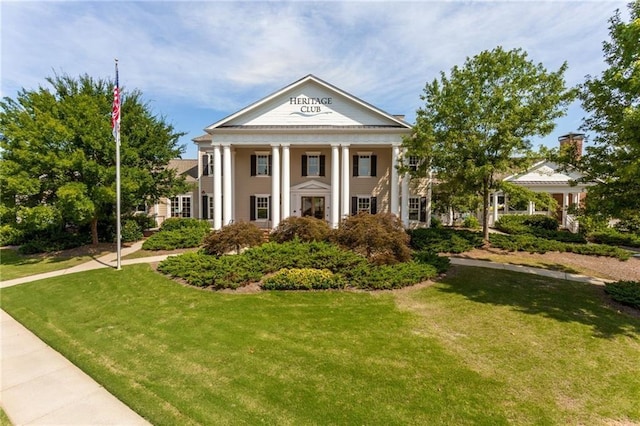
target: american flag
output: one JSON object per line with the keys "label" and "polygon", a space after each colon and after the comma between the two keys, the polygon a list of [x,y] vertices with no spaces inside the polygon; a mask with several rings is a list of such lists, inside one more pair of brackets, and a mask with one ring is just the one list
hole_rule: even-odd
{"label": "american flag", "polygon": [[114,89],[113,94],[114,96],[112,108],[111,124],[113,132],[114,137],[117,143],[119,143],[120,124],[120,120],[121,112],[120,114],[121,103],[119,85],[118,76],[118,72],[117,61],[116,63],[116,76]]}

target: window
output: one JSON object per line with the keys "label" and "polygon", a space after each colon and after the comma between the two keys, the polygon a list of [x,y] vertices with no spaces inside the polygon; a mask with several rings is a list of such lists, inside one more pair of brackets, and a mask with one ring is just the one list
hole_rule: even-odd
{"label": "window", "polygon": [[211,196],[208,196],[208,218],[213,218],[214,216],[214,199],[213,195],[209,195]]}
{"label": "window", "polygon": [[214,161],[213,153],[205,153],[202,157],[202,172],[204,176],[206,176],[213,175],[213,171]]}
{"label": "window", "polygon": [[420,161],[419,162],[420,158],[417,156],[409,156],[408,159],[408,166],[411,170],[416,171],[418,168]]}
{"label": "window", "polygon": [[170,213],[170,217],[176,217],[191,218],[191,195],[182,195],[180,196],[172,197],[170,200],[171,204]]}
{"label": "window", "polygon": [[353,177],[369,177],[376,176],[377,156],[370,153],[359,153],[353,156]]}
{"label": "window", "polygon": [[353,196],[352,199],[351,213],[353,215],[364,212],[366,213],[377,214],[377,197],[365,196]]}
{"label": "window", "polygon": [[271,164],[272,160],[271,156],[267,153],[256,153],[255,155],[251,155],[251,176],[271,176]]}
{"label": "window", "polygon": [[267,220],[269,216],[269,197],[261,196],[256,196],[256,220]]}
{"label": "window", "polygon": [[256,174],[258,176],[268,176],[270,173],[269,166],[268,155],[257,155]]}
{"label": "window", "polygon": [[409,215],[409,220],[413,220],[416,221],[420,220],[420,208],[421,202],[420,197],[409,197],[408,211]]}
{"label": "window", "polygon": [[308,153],[302,156],[302,176],[325,176],[325,156],[319,153],[315,152],[316,153]]}

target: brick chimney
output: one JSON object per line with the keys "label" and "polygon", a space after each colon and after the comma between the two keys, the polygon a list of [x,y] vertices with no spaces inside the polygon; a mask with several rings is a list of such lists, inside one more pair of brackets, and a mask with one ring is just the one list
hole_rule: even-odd
{"label": "brick chimney", "polygon": [[571,149],[575,155],[575,159],[578,160],[582,157],[583,149],[584,134],[580,133],[574,133],[570,132],[569,134],[563,135],[558,138],[560,145],[560,151]]}

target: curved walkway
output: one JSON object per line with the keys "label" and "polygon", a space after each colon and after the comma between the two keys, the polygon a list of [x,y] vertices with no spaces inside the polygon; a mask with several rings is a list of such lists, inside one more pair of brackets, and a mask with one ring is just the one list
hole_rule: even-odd
{"label": "curved walkway", "polygon": [[[148,422],[108,392],[100,385],[52,348],[47,345],[9,315],[0,309],[0,404],[14,425],[148,425]],[[606,281],[581,275],[524,266],[452,257],[451,264],[457,265],[509,270],[567,280],[603,285]],[[2,288],[56,276],[108,267],[116,268],[116,253],[111,254],[71,268],[0,282]],[[149,263],[164,260],[168,255],[122,260],[122,266],[138,263]],[[140,242],[122,250],[122,257],[140,249]]]}

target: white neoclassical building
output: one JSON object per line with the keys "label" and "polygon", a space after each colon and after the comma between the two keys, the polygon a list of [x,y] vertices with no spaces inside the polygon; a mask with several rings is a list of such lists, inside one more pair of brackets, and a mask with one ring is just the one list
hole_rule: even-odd
{"label": "white neoclassical building", "polygon": [[[400,116],[389,114],[312,75],[309,75],[205,128],[206,134],[194,139],[199,153],[197,197],[187,194],[190,212],[181,215],[211,220],[214,229],[238,221],[252,222],[263,228],[273,228],[286,217],[308,215],[323,219],[335,227],[343,217],[361,211],[394,213],[401,217],[407,227],[413,222],[426,221],[426,190],[416,185],[409,186],[409,177],[400,176],[395,166],[401,155],[402,137],[411,133],[411,126]],[[180,215],[182,206],[179,200],[167,215]]]}

